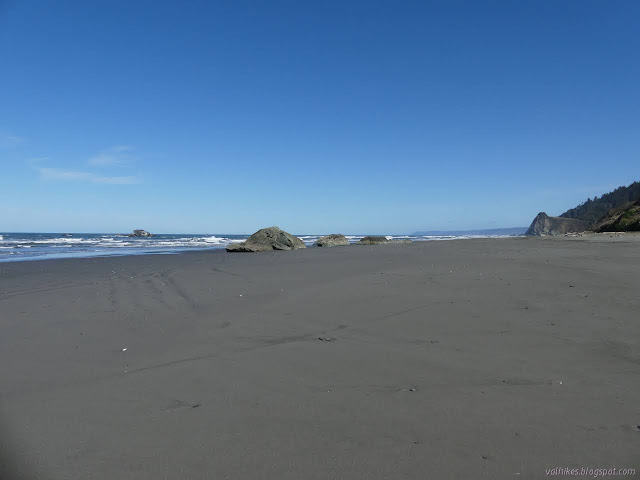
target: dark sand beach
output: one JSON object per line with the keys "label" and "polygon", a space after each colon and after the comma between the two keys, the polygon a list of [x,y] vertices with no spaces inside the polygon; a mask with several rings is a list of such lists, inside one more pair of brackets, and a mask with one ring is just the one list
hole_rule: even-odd
{"label": "dark sand beach", "polygon": [[482,239],[244,254],[217,252],[24,262],[0,264],[0,379],[1,478],[76,479],[457,479],[546,478],[545,469],[559,467],[640,468],[640,237],[632,235],[594,235],[589,237]]}

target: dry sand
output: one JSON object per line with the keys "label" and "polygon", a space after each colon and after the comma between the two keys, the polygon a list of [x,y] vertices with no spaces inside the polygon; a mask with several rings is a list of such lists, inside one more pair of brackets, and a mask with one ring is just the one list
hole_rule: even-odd
{"label": "dry sand", "polygon": [[45,261],[0,264],[0,378],[1,478],[84,479],[455,479],[545,478],[545,469],[561,466],[640,469],[640,236],[604,235],[579,238],[465,240],[404,245],[357,246],[257,254],[208,253]]}

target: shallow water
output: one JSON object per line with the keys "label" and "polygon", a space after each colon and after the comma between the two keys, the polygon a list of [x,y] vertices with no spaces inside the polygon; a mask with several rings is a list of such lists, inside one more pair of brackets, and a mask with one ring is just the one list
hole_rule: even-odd
{"label": "shallow water", "polygon": [[[167,254],[193,250],[212,249],[223,249],[229,244],[244,241],[249,235],[223,234],[156,234],[152,237],[130,237],[125,234],[65,233],[1,233],[0,238],[0,262],[59,258],[92,257],[114,255]],[[388,239],[409,239],[415,241],[444,240],[481,237],[470,235],[402,235],[394,236],[388,235]],[[321,235],[298,235],[310,247]],[[346,235],[350,242],[355,243],[365,235]]]}

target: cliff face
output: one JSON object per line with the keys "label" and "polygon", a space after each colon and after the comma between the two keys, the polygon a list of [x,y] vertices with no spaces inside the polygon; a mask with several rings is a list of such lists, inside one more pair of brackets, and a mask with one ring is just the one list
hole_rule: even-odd
{"label": "cliff face", "polygon": [[554,235],[576,232],[581,232],[587,230],[591,224],[585,221],[576,219],[559,217],[551,217],[541,211],[535,218],[526,232],[525,235],[533,236]]}
{"label": "cliff face", "polygon": [[631,231],[640,231],[640,199],[634,203],[625,206],[611,212],[593,225],[592,230],[596,232],[608,232]]}
{"label": "cliff face", "polygon": [[587,201],[557,217],[550,217],[543,212],[539,213],[531,224],[525,235],[555,235],[589,230],[597,232],[624,231],[640,231],[640,182],[635,182],[626,187],[620,187],[611,192]]}

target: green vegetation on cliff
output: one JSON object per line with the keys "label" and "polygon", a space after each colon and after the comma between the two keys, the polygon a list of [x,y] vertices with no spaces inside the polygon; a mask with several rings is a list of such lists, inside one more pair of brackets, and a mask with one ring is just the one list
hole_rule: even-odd
{"label": "green vegetation on cliff", "polygon": [[626,187],[622,186],[609,193],[603,195],[599,198],[590,199],[578,206],[563,213],[560,217],[584,220],[593,223],[599,220],[609,213],[613,209],[619,208],[640,199],[640,182],[637,181]]}
{"label": "green vegetation on cliff", "polygon": [[619,208],[612,211],[606,216],[599,220],[592,228],[596,232],[634,231],[640,231],[640,199],[634,203]]}

